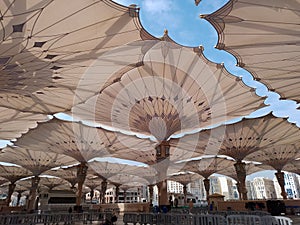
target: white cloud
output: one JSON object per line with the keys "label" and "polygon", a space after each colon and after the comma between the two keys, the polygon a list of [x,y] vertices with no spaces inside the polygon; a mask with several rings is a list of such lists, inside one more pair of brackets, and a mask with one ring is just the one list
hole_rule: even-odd
{"label": "white cloud", "polygon": [[172,0],[144,0],[143,3],[143,9],[147,12],[151,14],[154,14],[159,15],[166,12],[170,12],[172,10],[172,6],[174,5]]}

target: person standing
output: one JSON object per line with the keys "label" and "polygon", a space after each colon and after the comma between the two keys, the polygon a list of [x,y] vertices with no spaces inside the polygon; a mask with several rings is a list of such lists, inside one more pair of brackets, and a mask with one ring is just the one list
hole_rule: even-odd
{"label": "person standing", "polygon": [[193,208],[193,203],[192,198],[189,202],[189,208],[190,214]]}

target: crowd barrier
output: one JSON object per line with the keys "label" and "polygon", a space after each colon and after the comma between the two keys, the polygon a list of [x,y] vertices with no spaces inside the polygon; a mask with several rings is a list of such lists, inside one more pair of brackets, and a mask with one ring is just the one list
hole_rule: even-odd
{"label": "crowd barrier", "polygon": [[186,213],[188,214],[180,213],[124,213],[123,219],[124,225],[181,225],[292,225],[292,221],[290,218],[282,216],[272,216],[264,213],[258,214],[260,213],[254,214],[246,213],[244,214],[240,213],[225,215],[222,212],[220,216],[216,213],[212,214],[196,214]]}
{"label": "crowd barrier", "polygon": [[0,215],[0,225],[39,225],[37,224],[44,225],[63,224],[66,225],[73,224],[76,222],[80,222],[84,224],[91,223],[94,221],[98,221],[103,222],[107,219],[111,219],[112,214],[110,213],[87,212],[82,213],[46,213],[36,214],[38,213],[26,214],[21,213],[15,214],[4,214]]}

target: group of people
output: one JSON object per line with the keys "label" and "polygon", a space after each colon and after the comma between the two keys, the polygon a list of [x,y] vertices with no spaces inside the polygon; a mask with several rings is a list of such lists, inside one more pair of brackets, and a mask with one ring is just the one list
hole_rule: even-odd
{"label": "group of people", "polygon": [[117,220],[117,217],[114,213],[112,217],[111,218],[111,219],[106,218],[104,223],[101,224],[103,225],[115,225],[115,224]]}
{"label": "group of people", "polygon": [[178,200],[179,199],[175,198],[173,203],[172,196],[169,196],[169,201],[170,207],[174,207],[177,208],[178,206]]}

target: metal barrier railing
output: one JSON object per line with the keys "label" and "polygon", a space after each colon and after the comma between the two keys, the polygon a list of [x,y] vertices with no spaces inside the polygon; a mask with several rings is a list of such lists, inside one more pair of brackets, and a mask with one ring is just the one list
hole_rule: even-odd
{"label": "metal barrier railing", "polygon": [[81,223],[86,224],[89,222],[97,221],[104,222],[106,218],[107,219],[110,220],[112,215],[111,213],[85,212],[81,213],[43,213],[39,214],[35,213],[31,214],[6,214],[0,215],[0,225],[31,225],[42,224],[46,225],[63,223],[64,224],[69,225],[67,224],[72,224],[76,222],[83,222]]}
{"label": "metal barrier railing", "polygon": [[217,213],[211,214],[196,214],[186,213],[188,214],[181,213],[177,214],[171,213],[124,213],[123,218],[124,225],[161,225],[234,225],[238,224],[247,225],[292,225],[292,220],[287,217],[279,217],[263,214],[259,215],[244,213],[246,214],[238,213],[225,216],[221,213],[219,216]]}

